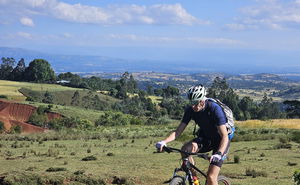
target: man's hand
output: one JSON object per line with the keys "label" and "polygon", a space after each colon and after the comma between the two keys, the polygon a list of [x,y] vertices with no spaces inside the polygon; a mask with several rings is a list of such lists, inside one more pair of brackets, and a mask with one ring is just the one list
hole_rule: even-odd
{"label": "man's hand", "polygon": [[163,147],[166,146],[166,142],[164,141],[159,141],[161,142],[157,142],[156,145],[155,145],[158,151],[161,152],[163,151]]}
{"label": "man's hand", "polygon": [[210,159],[210,163],[213,162],[217,163],[218,162],[222,160],[222,156],[219,154],[216,154],[212,155]]}

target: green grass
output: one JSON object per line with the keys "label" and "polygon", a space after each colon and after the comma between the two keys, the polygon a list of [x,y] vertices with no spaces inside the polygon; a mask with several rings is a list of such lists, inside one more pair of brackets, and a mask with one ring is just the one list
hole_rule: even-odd
{"label": "green grass", "polygon": [[10,100],[19,101],[23,101],[27,98],[21,94],[18,90],[22,88],[27,88],[31,90],[38,91],[44,91],[53,92],[60,91],[73,90],[77,90],[79,89],[72,88],[54,84],[41,84],[35,83],[21,82],[2,80],[0,80],[0,94],[8,96],[9,101]]}
{"label": "green grass", "polygon": [[[38,175],[63,176],[67,177],[79,171],[90,178],[105,180],[109,185],[115,176],[126,179],[137,184],[160,184],[171,177],[174,169],[180,165],[180,155],[177,153],[155,153],[154,143],[160,140],[176,127],[176,124],[165,126],[141,126],[119,127],[102,127],[92,132],[101,136],[97,139],[80,138],[80,134],[75,140],[57,140],[53,141],[42,139],[44,136],[36,136],[36,140],[30,141],[16,141],[3,138],[0,141],[0,176],[3,174],[21,174],[29,171]],[[259,185],[293,184],[292,180],[292,176],[295,170],[300,168],[299,151],[299,144],[290,141],[292,149],[274,149],[280,142],[278,138],[273,140],[241,142],[232,142],[231,145],[229,158],[222,167],[221,174],[228,176],[234,185]],[[208,165],[206,161],[196,158],[196,165],[205,170]],[[168,146],[176,147],[180,147],[184,141],[174,141]],[[48,168],[63,169],[62,171],[54,172],[46,172]],[[97,160],[83,161],[82,159],[93,155]],[[258,175],[256,178],[246,175],[247,170]],[[239,156],[241,163],[234,163],[234,156]],[[185,132],[191,135],[190,128]],[[67,132],[61,134],[68,135]],[[110,134],[112,139],[108,139]],[[124,139],[114,139],[116,138],[126,138]],[[290,166],[291,162],[294,166]]]}

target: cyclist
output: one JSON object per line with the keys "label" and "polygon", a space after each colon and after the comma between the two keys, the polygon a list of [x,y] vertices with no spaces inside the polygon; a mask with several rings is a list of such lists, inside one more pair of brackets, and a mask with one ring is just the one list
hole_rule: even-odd
{"label": "cyclist", "polygon": [[[157,148],[161,153],[163,146],[179,137],[182,132],[183,132],[192,118],[200,128],[197,132],[197,137],[183,145],[182,150],[189,152],[198,152],[202,153],[207,152],[212,150],[213,153],[210,159],[210,163],[207,174],[207,185],[217,185],[217,178],[224,160],[228,154],[230,143],[226,126],[227,119],[222,107],[213,101],[210,101],[206,96],[206,90],[204,86],[200,84],[189,88],[188,95],[191,105],[186,108],[181,122],[175,131],[171,133],[168,137],[161,141],[155,144]],[[193,158],[189,155],[189,161],[194,164]],[[196,176],[196,172],[192,170],[193,176]]]}

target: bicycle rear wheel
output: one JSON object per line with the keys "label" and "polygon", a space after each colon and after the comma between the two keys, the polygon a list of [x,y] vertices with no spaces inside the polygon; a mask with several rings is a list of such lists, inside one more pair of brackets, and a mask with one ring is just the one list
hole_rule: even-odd
{"label": "bicycle rear wheel", "polygon": [[180,176],[176,176],[172,178],[169,184],[170,185],[185,185],[184,178]]}
{"label": "bicycle rear wheel", "polygon": [[218,176],[218,185],[231,185],[231,184],[228,178],[224,176]]}

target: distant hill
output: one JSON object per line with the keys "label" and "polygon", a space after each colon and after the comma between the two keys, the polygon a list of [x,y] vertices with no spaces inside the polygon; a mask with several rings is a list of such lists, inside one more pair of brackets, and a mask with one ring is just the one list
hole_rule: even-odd
{"label": "distant hill", "polygon": [[[48,61],[57,73],[66,72],[75,72],[79,73],[96,72],[123,72],[127,71],[131,72],[150,71],[169,73],[214,73],[219,72],[231,74],[235,74],[246,73],[250,74],[259,73],[271,73],[290,74],[286,77],[291,77],[300,79],[300,76],[296,76],[300,73],[300,66],[296,64],[290,65],[279,64],[285,59],[290,60],[280,56],[278,57],[278,61],[269,61],[268,58],[263,58],[257,61],[253,61],[256,56],[262,56],[262,54],[258,52],[244,53],[239,56],[233,51],[224,51],[220,50],[216,51],[209,50],[189,51],[197,54],[197,57],[191,59],[190,54],[179,50],[176,53],[169,51],[170,58],[174,58],[178,53],[184,55],[175,60],[168,59],[160,60],[133,59],[123,58],[119,57],[118,52],[121,50],[116,50],[116,53],[109,56],[100,56],[79,55],[63,55],[53,54],[18,48],[0,47],[0,57],[14,57],[17,61],[21,58],[24,58],[27,64],[34,59],[41,58]],[[139,52],[138,48],[132,48],[127,50],[130,52]],[[236,61],[236,57],[240,57],[239,58],[238,62],[231,62]],[[100,49],[98,53],[102,53]]]}
{"label": "distant hill", "polygon": [[[261,73],[259,74],[251,74],[231,75],[220,73],[214,73],[204,74],[200,73],[190,74],[173,74],[167,73],[145,72],[135,72],[137,73],[132,73],[135,79],[138,80],[140,88],[147,90],[147,86],[151,86],[155,88],[160,87],[165,87],[171,85],[179,88],[181,93],[184,94],[187,88],[193,85],[200,83],[209,86],[217,76],[218,77],[225,78],[231,87],[241,96],[249,96],[257,100],[261,99],[265,93],[272,97],[276,100],[280,101],[288,99],[300,99],[300,80],[293,80],[274,74]],[[118,79],[123,73],[87,73],[86,76],[98,76],[104,78]]]}

